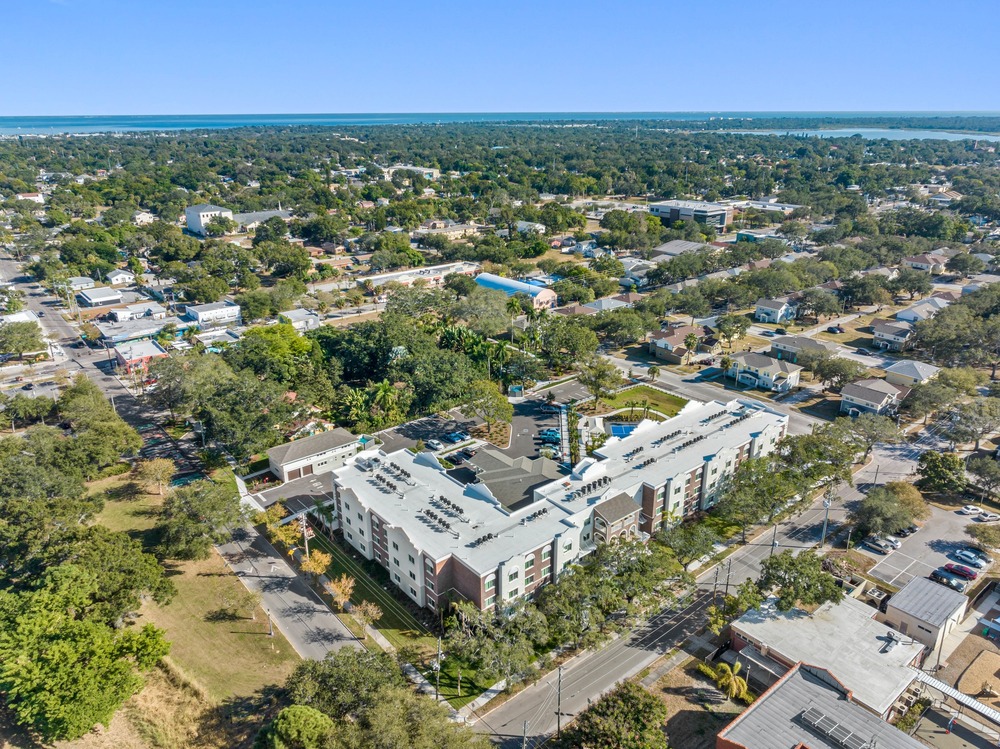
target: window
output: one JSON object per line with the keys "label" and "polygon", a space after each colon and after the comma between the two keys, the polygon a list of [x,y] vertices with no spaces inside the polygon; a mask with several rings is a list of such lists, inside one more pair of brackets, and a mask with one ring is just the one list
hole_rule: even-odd
{"label": "window", "polygon": [[410,591],[411,596],[416,597],[417,594],[415,589],[412,587],[409,589]]}
{"label": "window", "polygon": [[394,542],[392,544],[393,550],[394,550],[398,551],[399,549],[398,543]]}
{"label": "window", "polygon": [[535,577],[533,576],[535,575],[527,575],[525,579],[525,586],[529,585],[534,582]]}
{"label": "window", "polygon": [[544,578],[550,575],[551,571],[551,566],[547,566],[542,569],[541,574],[542,578]]}
{"label": "window", "polygon": [[345,518],[347,525],[352,525],[352,523],[351,518],[347,517],[345,517]]}
{"label": "window", "polygon": [[394,565],[398,567],[399,566],[399,562],[398,558],[393,557],[392,561]]}
{"label": "window", "polygon": [[510,592],[508,597],[511,598],[516,598],[520,593],[519,589],[517,588],[513,588]]}
{"label": "window", "polygon": [[490,578],[492,579],[487,580],[485,584],[485,590],[489,591],[494,589],[496,582],[495,578]]}
{"label": "window", "polygon": [[411,565],[415,563],[415,560],[413,556],[412,555],[408,555],[408,559]]}
{"label": "window", "polygon": [[519,574],[518,570],[514,570],[508,574],[508,581],[511,582],[519,578]]}
{"label": "window", "polygon": [[677,494],[681,492],[681,485],[679,485],[674,488],[674,494]]}
{"label": "window", "polygon": [[535,560],[533,556],[525,560],[525,568],[528,569],[532,568],[535,564]]}
{"label": "window", "polygon": [[569,543],[564,544],[563,549],[568,552],[573,550],[573,546],[572,542],[567,542]]}
{"label": "window", "polygon": [[366,545],[364,544],[360,544],[360,547],[362,551],[366,551]]}
{"label": "window", "polygon": [[496,599],[495,595],[487,598],[485,602],[485,606],[490,606],[494,605]]}
{"label": "window", "polygon": [[344,507],[345,511],[350,511],[351,509],[350,505],[345,502]]}
{"label": "window", "polygon": [[427,582],[426,580],[426,586],[431,592],[435,591],[435,589],[433,581],[428,580]]}
{"label": "window", "polygon": [[359,521],[363,521],[363,514],[361,513],[357,513],[357,518]]}
{"label": "window", "polygon": [[359,530],[359,534],[361,537],[365,537],[365,531],[363,530]]}
{"label": "window", "polygon": [[546,549],[542,551],[542,553],[541,557],[543,561],[551,558],[551,551],[550,549]]}
{"label": "window", "polygon": [[416,580],[416,576],[414,572],[410,570],[409,575],[412,580]]}
{"label": "window", "polygon": [[349,540],[353,540],[353,538],[352,534],[348,532],[347,534],[346,532],[347,537]]}
{"label": "window", "polygon": [[397,583],[401,582],[400,576],[397,574],[392,575]]}

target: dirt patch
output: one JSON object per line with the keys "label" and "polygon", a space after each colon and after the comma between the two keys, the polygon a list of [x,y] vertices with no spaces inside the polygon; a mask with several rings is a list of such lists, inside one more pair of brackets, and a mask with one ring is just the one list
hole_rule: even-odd
{"label": "dirt patch", "polygon": [[985,651],[978,654],[961,676],[957,685],[959,691],[976,697],[982,702],[995,708],[1000,707],[1000,654]]}
{"label": "dirt patch", "polygon": [[[981,653],[988,653],[1000,656],[1000,648],[994,641],[983,637],[978,629],[968,635],[949,657],[947,661],[935,676],[948,684],[956,685],[967,670]],[[972,688],[977,692],[982,684],[982,680]]]}
{"label": "dirt patch", "polygon": [[670,671],[651,688],[651,692],[662,700],[667,708],[669,717],[665,725],[669,746],[687,749],[714,749],[717,733],[743,711],[743,707],[730,701],[722,695],[712,682],[697,672],[693,658],[683,666]]}

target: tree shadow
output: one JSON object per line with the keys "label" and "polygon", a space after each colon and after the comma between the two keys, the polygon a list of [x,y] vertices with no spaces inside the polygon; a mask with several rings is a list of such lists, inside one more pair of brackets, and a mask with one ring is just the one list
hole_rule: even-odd
{"label": "tree shadow", "polygon": [[231,609],[224,608],[220,608],[215,610],[207,612],[204,616],[204,620],[207,622],[231,622],[243,619],[243,618]]}
{"label": "tree shadow", "polygon": [[248,696],[231,697],[212,709],[204,712],[199,723],[199,735],[225,738],[224,745],[231,749],[251,749],[258,732],[271,721],[282,708],[290,704],[289,696],[284,686],[268,685]]}

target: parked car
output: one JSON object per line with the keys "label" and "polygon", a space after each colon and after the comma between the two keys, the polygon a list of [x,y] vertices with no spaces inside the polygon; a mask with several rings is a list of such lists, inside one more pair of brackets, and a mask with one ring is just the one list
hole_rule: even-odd
{"label": "parked car", "polygon": [[539,436],[543,437],[548,436],[553,436],[560,437],[560,431],[556,429],[552,428],[547,428],[539,432]]}
{"label": "parked car", "polygon": [[958,591],[964,593],[968,584],[963,580],[943,569],[937,569],[928,576],[931,580],[950,587]]}
{"label": "parked car", "polygon": [[862,543],[871,550],[881,554],[888,554],[894,550],[894,547],[881,538],[873,537],[869,537]]}
{"label": "parked car", "polygon": [[778,334],[773,331],[767,330],[765,330],[760,334],[764,337],[774,337]]}
{"label": "parked car", "polygon": [[428,439],[425,443],[426,447],[430,449],[435,451],[444,449],[443,443],[436,439]]}
{"label": "parked car", "polygon": [[547,414],[557,414],[561,412],[561,407],[557,405],[551,404],[546,404],[541,406],[540,411]]}
{"label": "parked car", "polygon": [[444,435],[443,439],[452,444],[456,444],[470,439],[470,435],[461,431],[456,431],[445,435]]}
{"label": "parked car", "polygon": [[912,525],[899,531],[895,534],[904,538],[910,536],[918,530],[917,526]]}
{"label": "parked car", "polygon": [[24,384],[21,389],[26,391],[30,391],[35,389],[35,385],[33,383],[29,382],[25,384]]}
{"label": "parked car", "polygon": [[948,563],[944,565],[944,569],[953,574],[968,580],[974,580],[978,577],[978,573],[966,566],[952,563]]}
{"label": "parked car", "polygon": [[883,536],[883,540],[889,544],[895,549],[899,549],[901,546],[901,541],[897,538],[891,535]]}
{"label": "parked car", "polygon": [[786,335],[788,334],[786,329],[780,327],[775,329],[775,334],[778,335]]}
{"label": "parked car", "polygon": [[960,514],[968,515],[972,516],[979,515],[981,511],[977,506],[973,505],[964,505],[959,511]]}
{"label": "parked car", "polygon": [[839,334],[845,332],[844,328],[837,326],[831,326],[827,328],[827,332],[833,334]]}
{"label": "parked car", "polygon": [[460,451],[458,454],[462,456],[465,460],[469,460],[477,454],[477,450],[470,447]]}
{"label": "parked car", "polygon": [[559,445],[561,442],[561,437],[557,434],[555,435],[540,435],[539,437],[540,441],[544,444]]}
{"label": "parked car", "polygon": [[989,563],[993,560],[987,552],[977,547],[969,545],[965,545],[961,549],[975,556],[985,563]]}
{"label": "parked car", "polygon": [[957,560],[977,569],[983,569],[986,565],[986,563],[976,555],[963,549],[953,552],[952,556]]}
{"label": "parked car", "polygon": [[979,522],[993,522],[1000,521],[1000,514],[989,512],[983,512],[976,516],[975,520]]}
{"label": "parked car", "polygon": [[44,317],[45,316],[45,312],[40,310],[37,314],[39,318],[40,317]]}

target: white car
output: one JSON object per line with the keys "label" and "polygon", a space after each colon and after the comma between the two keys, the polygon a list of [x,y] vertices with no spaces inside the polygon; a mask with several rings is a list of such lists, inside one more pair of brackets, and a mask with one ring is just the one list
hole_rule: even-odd
{"label": "white car", "polygon": [[1000,514],[989,512],[985,512],[978,515],[975,519],[979,522],[993,522],[1000,521]]}
{"label": "white car", "polygon": [[980,514],[981,510],[977,507],[973,505],[964,505],[959,512],[961,514],[970,515],[972,516]]}
{"label": "white car", "polygon": [[886,535],[888,536],[884,536],[882,540],[889,544],[895,549],[899,549],[901,546],[901,541],[895,537],[890,535]]}
{"label": "white car", "polygon": [[425,442],[426,447],[432,450],[437,451],[442,450],[444,447],[443,443],[436,439],[430,439]]}

